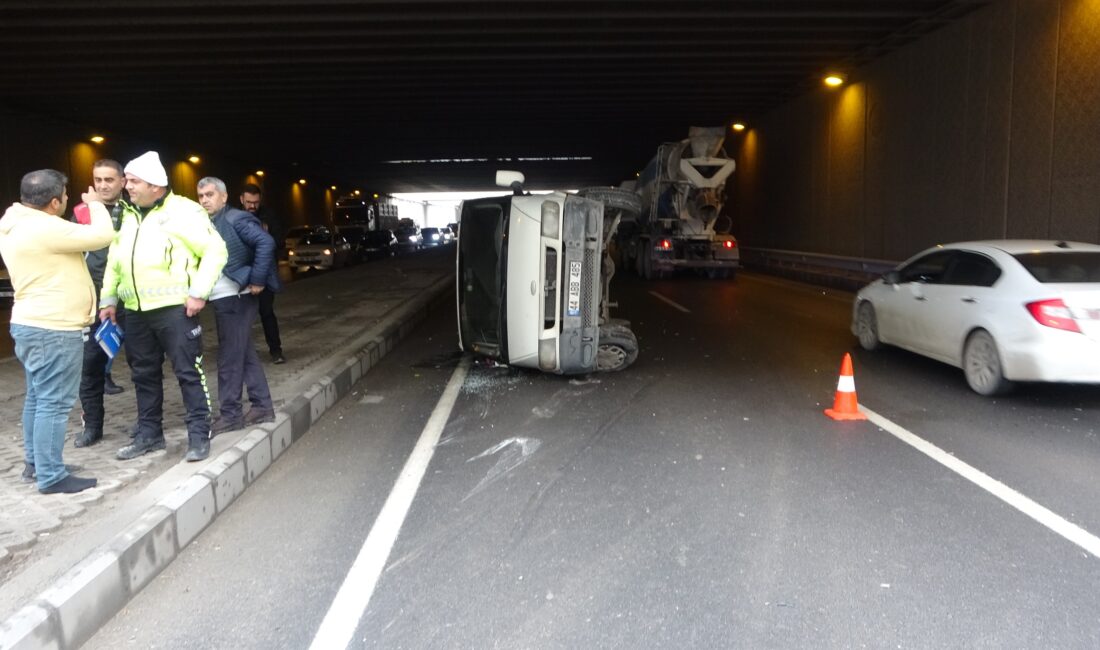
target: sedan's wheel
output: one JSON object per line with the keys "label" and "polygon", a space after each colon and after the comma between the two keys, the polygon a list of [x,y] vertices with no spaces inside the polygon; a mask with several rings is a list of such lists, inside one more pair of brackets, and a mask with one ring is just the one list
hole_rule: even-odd
{"label": "sedan's wheel", "polygon": [[1012,382],[1004,377],[1002,365],[995,341],[991,335],[985,330],[979,330],[970,335],[965,345],[963,357],[963,370],[969,386],[977,393],[986,396],[992,396],[1005,393],[1012,387]]}
{"label": "sedan's wheel", "polygon": [[597,350],[597,370],[603,372],[612,372],[621,370],[631,365],[636,359],[638,355],[638,347],[637,340],[634,334],[629,328],[619,325],[610,325],[600,328],[599,343]]}
{"label": "sedan's wheel", "polygon": [[873,305],[868,302],[864,301],[858,309],[857,314],[856,329],[860,345],[864,349],[868,351],[873,351],[881,347],[881,342],[878,335],[877,320]]}

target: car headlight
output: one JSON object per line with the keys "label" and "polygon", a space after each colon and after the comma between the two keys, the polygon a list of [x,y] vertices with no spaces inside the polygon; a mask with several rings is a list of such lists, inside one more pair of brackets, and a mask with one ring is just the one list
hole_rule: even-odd
{"label": "car headlight", "polygon": [[414,242],[416,241],[416,237],[414,236],[410,236],[409,239],[410,242]]}
{"label": "car headlight", "polygon": [[332,253],[333,252],[329,249],[324,249],[323,252],[324,255],[331,255]]}
{"label": "car headlight", "polygon": [[431,237],[433,241],[439,239],[439,235],[432,235]]}
{"label": "car headlight", "polygon": [[288,256],[293,256],[296,254],[295,251],[291,250],[292,251],[288,251]]}

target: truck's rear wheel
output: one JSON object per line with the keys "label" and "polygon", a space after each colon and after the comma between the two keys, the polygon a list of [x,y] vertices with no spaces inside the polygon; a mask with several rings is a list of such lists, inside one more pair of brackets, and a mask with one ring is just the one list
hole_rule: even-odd
{"label": "truck's rear wheel", "polygon": [[597,352],[597,370],[603,372],[613,372],[622,370],[628,367],[638,358],[638,345],[636,337],[629,328],[619,325],[608,325],[600,328],[599,341]]}

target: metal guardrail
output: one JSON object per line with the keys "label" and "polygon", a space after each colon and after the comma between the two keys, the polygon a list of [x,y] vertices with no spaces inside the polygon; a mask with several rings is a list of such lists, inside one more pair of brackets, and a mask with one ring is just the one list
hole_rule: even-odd
{"label": "metal guardrail", "polygon": [[816,253],[751,247],[741,247],[741,263],[745,268],[814,284],[855,291],[897,266],[898,262],[884,260],[868,259]]}

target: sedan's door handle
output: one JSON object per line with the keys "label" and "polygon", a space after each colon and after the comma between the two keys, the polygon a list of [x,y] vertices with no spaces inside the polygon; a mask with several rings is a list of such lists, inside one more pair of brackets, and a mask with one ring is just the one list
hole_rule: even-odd
{"label": "sedan's door handle", "polygon": [[979,302],[976,298],[970,297],[965,297],[961,299],[963,303],[975,304]]}
{"label": "sedan's door handle", "polygon": [[913,299],[920,301],[926,301],[926,297],[922,295],[917,295],[913,297],[915,298]]}

